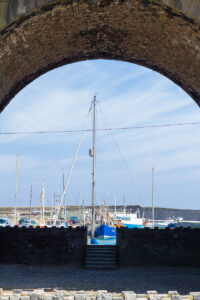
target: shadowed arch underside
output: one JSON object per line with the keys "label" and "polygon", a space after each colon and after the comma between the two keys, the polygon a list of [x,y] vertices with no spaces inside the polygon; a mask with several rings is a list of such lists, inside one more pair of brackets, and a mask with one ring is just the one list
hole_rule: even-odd
{"label": "shadowed arch underside", "polygon": [[150,0],[74,0],[68,1],[56,0],[47,5],[39,8],[13,22],[1,31],[0,36],[0,112],[15,95],[30,82],[51,69],[70,63],[90,59],[115,59],[139,64],[157,71],[171,79],[181,87],[200,105],[200,28],[199,24],[179,11],[173,10],[169,7]]}

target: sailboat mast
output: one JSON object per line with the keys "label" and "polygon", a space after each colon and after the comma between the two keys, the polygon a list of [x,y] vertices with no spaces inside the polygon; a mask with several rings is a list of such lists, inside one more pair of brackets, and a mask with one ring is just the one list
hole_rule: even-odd
{"label": "sailboat mast", "polygon": [[45,221],[45,202],[44,204],[45,199],[45,195],[44,184],[42,186],[42,219],[44,221],[42,221],[44,225]]}
{"label": "sailboat mast", "polygon": [[154,168],[152,168],[152,227],[154,230]]}
{"label": "sailboat mast", "polygon": [[32,186],[31,184],[30,191],[30,198],[29,211],[29,223],[31,226],[31,214],[32,200]]}
{"label": "sailboat mast", "polygon": [[17,225],[17,200],[18,186],[18,156],[16,156],[16,178],[15,193],[15,225]]}
{"label": "sailboat mast", "polygon": [[91,237],[94,238],[95,228],[95,201],[96,183],[96,96],[94,96],[93,101],[93,149],[92,153],[93,161],[92,178],[92,224]]}

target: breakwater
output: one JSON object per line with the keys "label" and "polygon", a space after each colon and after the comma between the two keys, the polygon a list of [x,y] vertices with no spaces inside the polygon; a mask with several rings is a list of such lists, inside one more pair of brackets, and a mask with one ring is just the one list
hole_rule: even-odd
{"label": "breakwater", "polygon": [[53,228],[20,228],[16,226],[14,227],[0,227],[0,263],[15,264],[41,265],[60,264],[68,264],[72,262],[81,265],[84,263],[84,258],[85,248],[87,241],[87,229],[84,227],[78,227],[74,229],[70,228],[68,229],[52,227]]}
{"label": "breakwater", "polygon": [[135,229],[121,228],[117,230],[118,261],[119,266],[129,266],[140,265],[144,266],[155,265],[183,266],[200,267],[200,229],[181,228],[173,229],[161,229],[155,228],[154,230],[146,228],[147,229]]}

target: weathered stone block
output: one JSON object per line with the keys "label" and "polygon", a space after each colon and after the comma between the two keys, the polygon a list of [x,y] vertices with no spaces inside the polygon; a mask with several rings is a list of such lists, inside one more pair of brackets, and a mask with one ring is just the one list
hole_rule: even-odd
{"label": "weathered stone block", "polygon": [[30,299],[31,300],[42,300],[43,296],[42,298],[43,293],[35,292],[35,291],[31,294]]}
{"label": "weathered stone block", "polygon": [[[53,300],[63,300],[63,296],[61,294],[59,295],[55,295],[53,296]],[[80,300],[81,300],[81,299],[80,298]]]}
{"label": "weathered stone block", "polygon": [[182,300],[182,297],[179,295],[171,295],[171,299],[174,300]]}
{"label": "weathered stone block", "polygon": [[96,297],[94,296],[90,296],[86,297],[86,300],[96,300]]}
{"label": "weathered stone block", "polygon": [[157,291],[147,291],[147,294],[150,295],[157,295]]}
{"label": "weathered stone block", "polygon": [[64,296],[64,300],[74,300],[74,296],[72,295],[68,296]]}
{"label": "weathered stone block", "polygon": [[19,300],[20,298],[20,294],[18,294],[12,293],[14,294],[10,295],[9,299],[12,300]]}
{"label": "weathered stone block", "polygon": [[168,295],[170,296],[174,295],[178,295],[178,292],[176,291],[168,291]]}
{"label": "weathered stone block", "polygon": [[52,296],[48,295],[44,295],[43,300],[52,300],[54,298]]}
{"label": "weathered stone block", "polygon": [[16,294],[20,294],[24,291],[21,289],[13,289],[13,293]]}
{"label": "weathered stone block", "polygon": [[124,295],[124,299],[127,300],[136,300],[136,293],[135,293],[132,291],[124,291],[123,290],[122,295]]}
{"label": "weathered stone block", "polygon": [[112,300],[112,295],[111,295],[107,293],[98,293],[97,298],[97,300]]}
{"label": "weathered stone block", "polygon": [[118,296],[114,296],[113,298],[112,296],[112,300],[123,300],[123,297]]}
{"label": "weathered stone block", "polygon": [[21,295],[20,300],[30,300],[30,296],[22,296]]}
{"label": "weathered stone block", "polygon": [[74,297],[74,300],[85,300],[85,294],[78,294],[76,293]]}

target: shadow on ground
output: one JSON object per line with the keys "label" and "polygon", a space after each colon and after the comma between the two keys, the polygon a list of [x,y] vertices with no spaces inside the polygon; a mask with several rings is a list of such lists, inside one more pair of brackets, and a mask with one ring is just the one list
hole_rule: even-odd
{"label": "shadow on ground", "polygon": [[23,289],[46,288],[59,288],[67,290],[107,290],[111,292],[120,292],[126,290],[131,290],[137,293],[146,293],[147,290],[156,290],[160,293],[165,293],[171,290],[176,290],[181,294],[186,294],[192,291],[200,291],[200,269],[161,267],[145,267],[139,267],[121,268],[110,271],[99,271],[87,270],[74,266],[65,266],[61,267],[57,266],[45,267],[14,265],[0,265],[0,287],[4,289],[9,289],[18,288]]}

